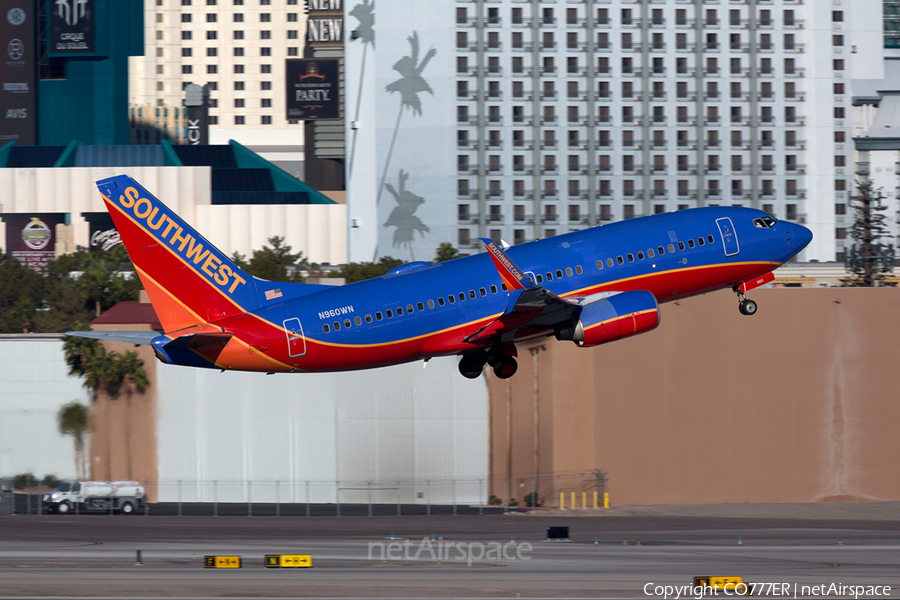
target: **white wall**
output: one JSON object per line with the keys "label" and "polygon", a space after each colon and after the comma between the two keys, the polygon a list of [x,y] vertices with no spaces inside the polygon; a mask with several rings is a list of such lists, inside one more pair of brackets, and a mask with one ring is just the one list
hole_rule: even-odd
{"label": "white wall", "polygon": [[453,502],[455,478],[457,502],[484,502],[486,489],[477,482],[488,477],[487,389],[483,379],[469,380],[458,375],[455,358],[431,360],[423,370],[422,362],[366,371],[329,374],[279,374],[241,373],[163,366],[158,369],[158,468],[160,501],[178,500],[178,480],[182,480],[182,501],[213,501],[213,493],[219,502],[247,500],[247,481],[253,481],[252,501],[274,502],[276,479],[279,483],[278,499],[283,502],[305,502],[308,480],[311,502],[365,502],[369,499],[368,482],[373,482],[372,502],[397,502],[396,481],[402,481],[401,502]]}
{"label": "white wall", "polygon": [[[404,260],[431,260],[440,242],[456,242],[456,125],[455,121],[456,87],[454,4],[445,0],[426,2],[388,2],[376,4],[375,45],[365,45],[359,40],[348,40],[346,47],[345,78],[347,105],[347,183],[351,225],[349,236],[351,260],[371,260],[387,255]],[[401,94],[385,88],[403,77],[393,66],[405,58],[413,55],[409,39],[415,31],[418,35],[417,68],[431,49],[437,52],[418,74],[432,92],[421,87],[415,95],[420,103],[421,114],[408,107],[401,108]],[[387,189],[380,189],[384,180],[399,193],[399,174],[401,170],[410,175],[404,186],[409,198],[416,195],[425,202],[399,204]],[[354,133],[349,122],[356,119],[360,85],[363,91],[354,155]],[[346,6],[347,31],[355,29],[360,22],[348,13],[361,3]],[[386,224],[393,216],[405,231],[395,244],[395,226]],[[352,219],[357,219],[358,228],[352,228]],[[413,230],[424,224],[428,229]]]}
{"label": "white wall", "polygon": [[61,340],[53,336],[3,335],[0,339],[0,478],[30,471],[40,478],[49,473],[61,478],[72,478],[76,475],[73,439],[60,435],[57,425],[57,414],[61,406],[75,400],[89,406],[89,397],[79,378],[68,376]]}

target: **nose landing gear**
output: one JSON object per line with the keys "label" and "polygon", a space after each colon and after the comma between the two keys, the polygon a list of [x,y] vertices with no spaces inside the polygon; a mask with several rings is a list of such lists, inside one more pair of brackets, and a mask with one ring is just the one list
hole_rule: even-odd
{"label": "nose landing gear", "polygon": [[741,314],[749,316],[755,315],[758,309],[757,303],[753,300],[746,298],[744,294],[738,291],[739,305],[739,310]]}

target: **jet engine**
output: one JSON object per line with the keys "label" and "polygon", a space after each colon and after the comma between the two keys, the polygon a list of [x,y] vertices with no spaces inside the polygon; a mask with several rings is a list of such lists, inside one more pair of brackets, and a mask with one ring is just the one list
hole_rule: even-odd
{"label": "jet engine", "polygon": [[659,321],[659,308],[655,297],[649,291],[631,291],[620,293],[588,303],[583,308],[576,321],[557,328],[555,334],[558,340],[571,340],[581,347],[590,347],[628,337],[657,328]]}

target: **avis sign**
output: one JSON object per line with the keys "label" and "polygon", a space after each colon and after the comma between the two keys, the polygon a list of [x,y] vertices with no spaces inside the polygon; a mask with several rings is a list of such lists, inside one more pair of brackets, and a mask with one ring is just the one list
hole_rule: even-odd
{"label": "avis sign", "polygon": [[287,120],[328,119],[339,118],[338,92],[339,88],[338,71],[338,59],[288,59],[286,63],[287,91]]}

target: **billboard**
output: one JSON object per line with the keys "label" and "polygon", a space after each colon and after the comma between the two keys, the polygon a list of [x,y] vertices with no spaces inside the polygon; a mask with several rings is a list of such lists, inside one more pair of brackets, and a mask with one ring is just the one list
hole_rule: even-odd
{"label": "billboard", "polygon": [[112,218],[108,212],[86,212],[81,215],[89,223],[90,245],[90,250],[106,251],[122,243],[119,233],[115,227]]}
{"label": "billboard", "polygon": [[66,222],[67,213],[17,213],[1,215],[6,225],[6,240],[8,254],[23,264],[35,270],[42,270],[47,266],[47,262],[55,258],[56,250],[56,225],[62,224]]}
{"label": "billboard", "polygon": [[339,72],[338,59],[286,59],[287,120],[318,119],[330,119],[339,118]]}
{"label": "billboard", "polygon": [[48,0],[47,52],[49,56],[92,55],[96,53],[96,21],[95,0]]}
{"label": "billboard", "polygon": [[36,86],[36,76],[37,64],[35,34],[37,13],[35,0],[7,0],[0,9],[0,78],[2,85],[0,96],[0,146],[12,141],[22,145],[33,145],[37,143]]}
{"label": "billboard", "polygon": [[308,15],[307,26],[307,43],[308,47],[327,46],[334,46],[343,44],[344,38],[344,11],[343,0],[307,0],[307,11]]}

